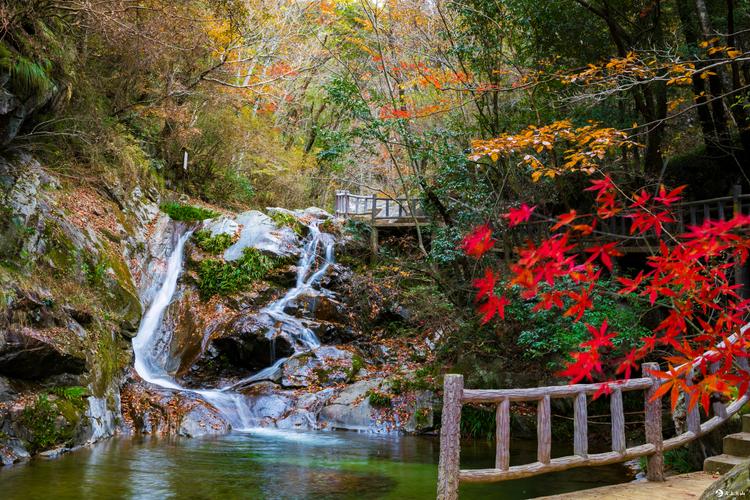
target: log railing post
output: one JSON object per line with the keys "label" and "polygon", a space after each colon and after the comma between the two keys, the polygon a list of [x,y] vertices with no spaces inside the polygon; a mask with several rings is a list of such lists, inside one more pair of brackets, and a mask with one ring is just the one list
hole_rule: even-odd
{"label": "log railing post", "polygon": [[[696,435],[700,434],[700,414],[699,405],[696,404],[691,410],[687,410],[686,421],[687,430],[694,433]],[[686,383],[689,387],[693,385],[693,369],[688,373]],[[686,409],[689,408],[689,400],[687,392],[685,395],[685,401]]]}
{"label": "log railing post", "polygon": [[612,390],[611,398],[610,402],[611,420],[612,446],[612,450],[621,454],[625,452],[626,448],[625,423],[623,404],[622,391],[620,387],[615,386]]}
{"label": "log railing post", "polygon": [[588,453],[587,411],[587,400],[585,392],[581,392],[576,395],[574,410],[574,454],[583,457],[587,457]]}
{"label": "log railing post", "polygon": [[447,374],[444,380],[442,420],[441,424],[437,495],[438,500],[456,500],[458,496],[460,461],[460,425],[463,391],[463,376],[458,374]]}
{"label": "log railing post", "polygon": [[509,470],[510,428],[510,401],[505,399],[497,405],[496,414],[496,468],[502,470]]}
{"label": "log railing post", "polygon": [[550,396],[547,394],[540,399],[538,405],[537,417],[538,461],[544,464],[549,464],[551,457],[551,413]]}
{"label": "log railing post", "polygon": [[658,378],[651,373],[653,371],[658,371],[659,367],[658,363],[642,363],[643,377],[651,378],[653,384],[645,394],[645,434],[647,443],[653,444],[656,450],[653,454],[648,457],[647,474],[648,481],[664,481],[663,437],[662,432],[662,405],[661,398],[653,401],[651,400],[660,385]]}

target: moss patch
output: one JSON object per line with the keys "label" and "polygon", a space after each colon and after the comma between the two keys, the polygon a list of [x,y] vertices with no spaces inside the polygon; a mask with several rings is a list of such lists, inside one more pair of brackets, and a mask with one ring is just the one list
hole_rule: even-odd
{"label": "moss patch", "polygon": [[200,207],[174,202],[169,202],[161,205],[161,209],[174,220],[181,221],[199,221],[216,217],[220,214],[216,212]]}
{"label": "moss patch", "polygon": [[302,236],[304,232],[304,226],[297,218],[292,215],[285,212],[275,212],[270,215],[270,217],[278,227],[288,227],[292,229],[297,235]]}
{"label": "moss patch", "polygon": [[392,400],[391,395],[375,389],[371,389],[367,394],[369,401],[370,405],[376,408],[386,408],[391,406]]}

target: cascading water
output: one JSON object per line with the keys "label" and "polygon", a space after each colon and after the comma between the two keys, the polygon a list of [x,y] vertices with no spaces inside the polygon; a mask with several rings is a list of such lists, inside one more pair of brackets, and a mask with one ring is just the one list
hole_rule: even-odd
{"label": "cascading water", "polygon": [[[155,297],[143,317],[133,343],[136,371],[143,380],[166,389],[193,393],[203,398],[225,416],[235,430],[254,428],[256,420],[244,397],[231,389],[267,378],[283,364],[286,358],[279,359],[271,366],[233,385],[219,389],[189,389],[178,384],[165,368],[168,354],[169,337],[163,326],[164,313],[171,302],[177,289],[177,282],[183,267],[184,247],[193,232],[189,231],[181,236],[168,260],[165,278]],[[334,262],[334,241],[332,236],[321,232],[318,227],[319,220],[308,225],[310,233],[297,267],[296,285],[281,298],[260,311],[267,314],[279,323],[282,331],[287,331],[294,341],[296,353],[305,352],[320,346],[320,342],[312,331],[298,319],[284,312],[287,306],[305,292],[310,290],[325,274],[330,265]],[[317,270],[313,271],[321,243],[324,247],[324,261]]]}
{"label": "cascading water", "polygon": [[[318,221],[314,221],[308,226],[310,233],[308,241],[305,245],[297,267],[296,286],[291,289],[280,299],[272,303],[260,312],[267,314],[279,323],[282,331],[291,333],[296,353],[306,352],[320,346],[320,342],[312,330],[308,328],[297,318],[285,312],[287,306],[305,292],[312,290],[314,285],[324,276],[330,265],[334,263],[334,250],[335,242],[332,236],[321,232],[318,227]],[[288,358],[282,358],[275,361],[273,365],[266,368],[251,376],[222,389],[222,391],[227,391],[242,385],[270,378]],[[316,261],[321,243],[324,247],[324,261],[317,271],[311,272]],[[275,352],[271,355],[275,359]],[[274,331],[268,334],[273,335]]]}

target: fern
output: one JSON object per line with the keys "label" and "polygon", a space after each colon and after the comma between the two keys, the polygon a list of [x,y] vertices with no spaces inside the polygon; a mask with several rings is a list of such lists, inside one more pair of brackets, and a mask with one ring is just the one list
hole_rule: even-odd
{"label": "fern", "polygon": [[54,88],[54,84],[49,75],[51,68],[51,63],[46,60],[39,62],[35,62],[23,56],[13,53],[7,47],[3,46],[0,49],[0,68],[10,76],[10,86],[14,93],[20,96],[27,97],[40,97],[47,93],[50,89]]}

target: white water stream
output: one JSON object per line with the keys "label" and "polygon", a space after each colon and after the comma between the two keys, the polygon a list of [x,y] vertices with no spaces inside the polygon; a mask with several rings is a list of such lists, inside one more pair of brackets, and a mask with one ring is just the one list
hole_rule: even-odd
{"label": "white water stream", "polygon": [[[166,389],[193,393],[198,395],[210,403],[225,416],[235,430],[245,430],[255,427],[257,421],[244,396],[231,390],[238,386],[269,378],[288,358],[279,359],[272,365],[249,377],[227,387],[221,388],[189,389],[178,384],[165,368],[168,360],[168,347],[171,339],[167,330],[163,327],[164,313],[171,302],[177,289],[177,281],[183,269],[184,248],[193,231],[189,231],[181,236],[168,260],[166,274],[157,294],[144,315],[133,343],[136,373],[145,381]],[[276,320],[294,341],[296,352],[306,352],[321,345],[312,330],[306,327],[299,319],[284,312],[288,304],[312,288],[324,275],[334,260],[334,240],[332,236],[321,232],[318,227],[319,220],[308,225],[310,232],[297,267],[296,285],[280,299],[272,303],[261,311]],[[318,270],[314,270],[321,245],[323,248],[324,259]]]}

